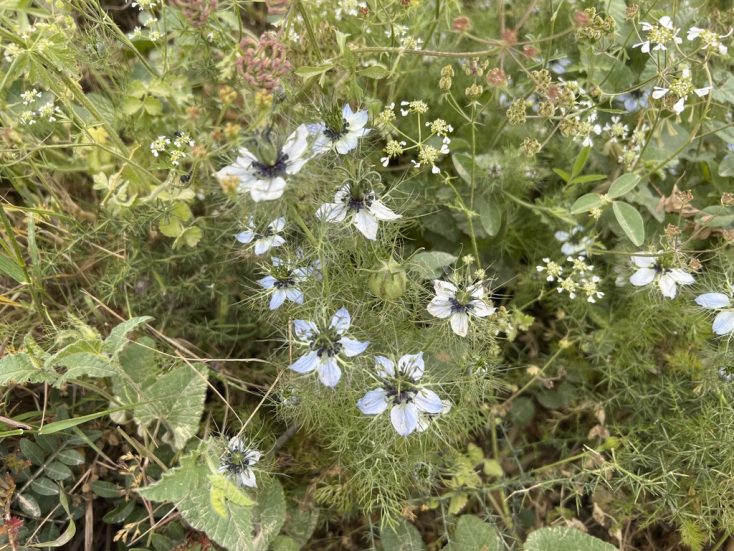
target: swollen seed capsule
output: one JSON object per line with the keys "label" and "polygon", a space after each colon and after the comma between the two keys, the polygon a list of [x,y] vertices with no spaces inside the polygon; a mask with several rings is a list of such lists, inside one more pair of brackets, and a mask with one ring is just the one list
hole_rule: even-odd
{"label": "swollen seed capsule", "polygon": [[382,261],[370,278],[368,282],[369,290],[377,297],[383,300],[394,300],[402,296],[406,288],[407,279],[405,269],[392,258],[386,261]]}

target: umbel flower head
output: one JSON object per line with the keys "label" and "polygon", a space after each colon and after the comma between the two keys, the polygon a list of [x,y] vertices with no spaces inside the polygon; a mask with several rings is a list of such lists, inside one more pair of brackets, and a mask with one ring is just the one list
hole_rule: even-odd
{"label": "umbel flower head", "polygon": [[234,163],[223,168],[216,173],[215,177],[224,185],[228,179],[238,179],[237,191],[241,193],[249,193],[254,202],[273,200],[281,198],[286,186],[286,176],[297,174],[309,159],[306,155],[308,147],[308,131],[305,125],[300,125],[287,139],[282,146],[270,142],[270,134],[266,133],[257,155],[244,147],[239,149],[239,155]]}
{"label": "umbel flower head", "polygon": [[296,339],[301,343],[308,346],[309,350],[296,361],[289,366],[293,371],[303,374],[316,370],[322,384],[328,387],[335,387],[338,383],[342,374],[339,363],[341,356],[352,357],[359,355],[368,347],[369,342],[357,340],[347,336],[351,325],[351,317],[346,308],[342,307],[335,313],[327,327],[320,327],[312,321],[302,320],[294,320],[293,326]]}
{"label": "umbel flower head", "polygon": [[294,266],[290,261],[285,261],[278,257],[271,257],[272,267],[268,275],[258,280],[258,284],[265,289],[268,290],[271,297],[269,305],[270,310],[278,309],[286,300],[299,304],[303,304],[304,300],[304,296],[299,285],[318,270],[317,264],[310,266]]}
{"label": "umbel flower head", "polygon": [[236,234],[235,239],[239,242],[245,244],[253,244],[254,253],[259,256],[266,253],[272,248],[281,246],[285,243],[285,239],[280,235],[286,224],[285,218],[281,217],[274,220],[268,225],[264,232],[260,233],[257,230],[252,217],[249,217],[246,229]]}
{"label": "umbel flower head", "polygon": [[245,443],[238,435],[229,440],[227,448],[221,458],[221,464],[218,471],[232,478],[238,486],[254,488],[257,487],[253,466],[259,462],[261,454],[258,450],[248,447]]}
{"label": "umbel flower head", "polygon": [[367,135],[371,129],[365,127],[368,121],[368,110],[362,110],[353,112],[349,104],[345,104],[342,111],[326,116],[324,121],[308,125],[309,132],[317,136],[312,147],[313,153],[319,155],[334,150],[340,154],[345,154],[353,150],[357,147],[359,139]]}
{"label": "umbel flower head", "polygon": [[387,207],[378,199],[372,188],[364,184],[365,180],[345,184],[335,193],[334,202],[323,204],[316,212],[317,218],[332,223],[338,223],[344,221],[347,217],[351,217],[351,222],[368,240],[376,240],[379,221],[393,221],[402,217]]}
{"label": "umbel flower head", "polygon": [[450,282],[439,280],[434,280],[434,288],[436,295],[429,304],[427,309],[430,314],[441,319],[450,318],[451,328],[456,335],[463,337],[467,336],[470,316],[484,318],[494,313],[496,309],[485,302],[483,286],[481,282],[473,284],[465,288],[460,288]]}
{"label": "umbel flower head", "polygon": [[638,269],[630,278],[629,280],[632,285],[640,287],[656,282],[664,297],[672,299],[676,297],[677,293],[677,285],[689,285],[694,283],[694,278],[691,274],[680,268],[671,268],[663,267],[658,256],[632,256],[631,259]]}
{"label": "umbel flower head", "polygon": [[415,431],[421,432],[427,429],[432,417],[448,412],[451,407],[450,402],[444,401],[433,391],[420,384],[425,368],[422,351],[417,354],[403,355],[397,362],[397,368],[392,360],[384,356],[375,356],[375,367],[381,383],[379,387],[369,391],[358,401],[357,407],[363,414],[375,416],[381,414],[389,407],[392,425],[400,436],[407,436]]}
{"label": "umbel flower head", "polygon": [[726,335],[734,332],[734,309],[732,306],[732,300],[731,296],[734,291],[734,285],[730,285],[730,291],[727,293],[713,292],[715,293],[705,293],[698,296],[695,300],[698,305],[706,309],[719,310],[713,322],[712,329],[716,335]]}

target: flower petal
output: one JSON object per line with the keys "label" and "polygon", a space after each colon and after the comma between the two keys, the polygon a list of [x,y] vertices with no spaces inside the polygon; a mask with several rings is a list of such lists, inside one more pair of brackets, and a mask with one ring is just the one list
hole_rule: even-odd
{"label": "flower petal", "polygon": [[632,256],[631,261],[639,268],[651,268],[656,265],[657,260],[655,256]]}
{"label": "flower petal", "polygon": [[423,357],[423,352],[419,352],[418,354],[407,354],[399,358],[397,368],[398,372],[407,375],[414,381],[419,381],[423,376],[425,368]]}
{"label": "flower petal", "polygon": [[391,378],[395,377],[395,369],[394,362],[390,359],[384,356],[378,355],[374,357],[375,361],[375,366],[377,370],[377,374],[382,378]]}
{"label": "flower petal", "polygon": [[369,207],[368,207],[372,214],[379,220],[390,221],[399,219],[403,216],[394,212],[383,204],[383,203],[377,200],[373,200]]}
{"label": "flower petal", "polygon": [[450,321],[451,327],[455,334],[462,337],[466,337],[468,331],[468,327],[469,317],[467,313],[461,312],[456,312],[452,314]]}
{"label": "flower petal", "polygon": [[249,468],[245,468],[238,473],[237,481],[240,486],[244,486],[252,488],[256,488],[257,486],[255,476],[253,470]]}
{"label": "flower petal", "polygon": [[452,312],[452,305],[448,298],[439,296],[433,298],[427,307],[428,312],[432,315],[436,317],[444,319],[449,317]]}
{"label": "flower petal", "polygon": [[239,242],[245,244],[249,244],[253,240],[255,236],[255,232],[250,230],[246,230],[241,232],[240,232],[235,235],[235,239]]}
{"label": "flower petal", "polygon": [[335,357],[322,357],[319,365],[317,369],[320,381],[327,387],[335,387],[338,383],[341,377],[341,370],[338,365]]}
{"label": "flower petal", "polygon": [[346,217],[348,209],[344,203],[324,203],[316,212],[316,217],[321,220],[328,222],[334,223],[343,221]]}
{"label": "flower petal", "polygon": [[365,351],[369,344],[368,340],[363,342],[358,340],[346,337],[342,337],[338,340],[342,344],[344,354],[348,357],[352,357],[360,354]]}
{"label": "flower petal", "polygon": [[289,366],[292,371],[303,374],[312,372],[319,364],[319,357],[317,351],[311,351],[302,356],[295,362]]}
{"label": "flower petal", "polygon": [[385,389],[381,388],[377,388],[366,393],[357,403],[358,408],[364,415],[379,415],[386,409],[388,405],[386,393]]}
{"label": "flower petal", "polygon": [[286,298],[292,302],[299,304],[303,304],[304,300],[304,296],[302,291],[295,287],[291,287],[285,289]]}
{"label": "flower petal", "polygon": [[681,285],[689,285],[695,282],[693,275],[681,269],[676,269],[668,270],[668,275],[673,278],[675,282]]}
{"label": "flower petal", "polygon": [[667,298],[674,299],[677,293],[677,285],[675,279],[668,272],[659,277],[658,285],[663,295]]}
{"label": "flower petal", "polygon": [[273,287],[278,281],[276,278],[271,275],[268,275],[258,280],[257,283],[262,287],[266,289],[269,289]]}
{"label": "flower petal", "polygon": [[331,320],[330,324],[330,328],[336,330],[338,334],[343,335],[350,327],[351,323],[351,319],[350,315],[348,311],[344,306],[335,313]]}
{"label": "flower petal", "polygon": [[361,209],[354,215],[353,222],[354,226],[369,240],[376,240],[378,228],[378,222],[374,215],[367,209]]}
{"label": "flower petal", "polygon": [[486,317],[493,314],[497,309],[488,305],[482,300],[473,300],[469,303],[472,307],[471,314],[477,317]]}
{"label": "flower petal", "polygon": [[731,305],[730,298],[726,294],[720,293],[706,293],[696,297],[695,302],[701,307],[709,309],[716,309],[729,307]]}
{"label": "flower petal", "polygon": [[309,340],[319,333],[318,329],[315,323],[305,320],[294,320],[293,325],[296,338],[302,341],[307,341]]}
{"label": "flower petal", "polygon": [[630,283],[635,286],[644,286],[650,284],[655,278],[657,274],[656,270],[652,268],[639,268],[629,279]]}
{"label": "flower petal", "polygon": [[734,312],[730,311],[719,312],[714,320],[712,327],[713,331],[718,335],[725,335],[730,333],[734,331]]}
{"label": "flower petal", "polygon": [[411,403],[402,403],[395,406],[391,409],[391,421],[396,431],[402,436],[407,436],[417,429],[419,417],[419,413],[415,404]]}
{"label": "flower petal", "polygon": [[283,289],[276,289],[273,293],[269,305],[269,309],[274,310],[278,309],[283,303],[287,297],[286,291]]}
{"label": "flower petal", "polygon": [[442,280],[434,280],[434,289],[437,296],[444,297],[454,298],[457,291],[457,287],[453,284],[449,282]]}
{"label": "flower petal", "polygon": [[443,409],[443,402],[437,394],[431,390],[424,388],[418,392],[414,398],[414,403],[419,410],[426,413],[437,414],[441,413]]}

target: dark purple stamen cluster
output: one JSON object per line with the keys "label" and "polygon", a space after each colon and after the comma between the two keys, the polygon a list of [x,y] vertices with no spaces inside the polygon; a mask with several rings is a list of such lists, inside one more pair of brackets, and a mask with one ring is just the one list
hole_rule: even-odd
{"label": "dark purple stamen cluster", "polygon": [[452,297],[448,299],[450,303],[453,312],[466,313],[473,309],[473,305],[469,303],[470,304],[462,304],[456,299]]}
{"label": "dark purple stamen cluster", "polygon": [[254,170],[256,175],[263,178],[272,178],[281,175],[285,173],[288,155],[281,152],[279,152],[277,159],[271,166],[258,161],[253,161],[251,166]]}
{"label": "dark purple stamen cluster", "polygon": [[374,193],[370,192],[363,197],[359,198],[352,196],[351,195],[347,204],[348,209],[358,212],[363,208],[367,208],[371,205],[375,198]]}
{"label": "dark purple stamen cluster", "polygon": [[342,130],[335,130],[329,127],[328,126],[324,128],[323,133],[326,137],[333,141],[335,141],[348,132],[349,124],[344,118],[342,121]]}

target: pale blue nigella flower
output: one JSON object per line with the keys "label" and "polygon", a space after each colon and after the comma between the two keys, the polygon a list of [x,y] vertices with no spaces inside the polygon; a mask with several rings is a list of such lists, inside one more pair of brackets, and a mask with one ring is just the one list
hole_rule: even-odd
{"label": "pale blue nigella flower", "polygon": [[732,306],[731,293],[734,293],[734,285],[730,285],[730,294],[714,292],[716,293],[706,293],[698,296],[695,300],[698,305],[706,309],[721,310],[716,316],[713,323],[712,328],[715,334],[720,335],[726,335],[734,332],[734,309]]}

